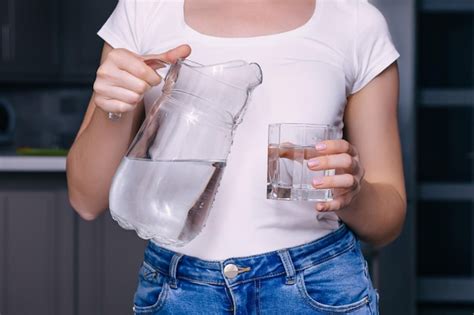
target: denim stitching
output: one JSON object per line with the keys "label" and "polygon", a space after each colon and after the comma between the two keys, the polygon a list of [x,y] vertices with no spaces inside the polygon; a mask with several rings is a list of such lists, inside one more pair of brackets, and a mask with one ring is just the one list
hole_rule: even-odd
{"label": "denim stitching", "polygon": [[304,279],[302,275],[300,275],[298,281],[298,290],[305,301],[307,301],[309,305],[319,311],[335,313],[344,313],[356,310],[361,308],[366,305],[370,305],[370,299],[369,295],[365,296],[362,300],[346,305],[340,306],[335,306],[325,305],[315,300],[308,295],[305,284],[304,283]]}
{"label": "denim stitching", "polygon": [[[354,242],[351,246],[335,254],[330,256],[325,259],[317,261],[314,263],[295,270],[297,272],[299,272],[308,268],[318,265],[334,258],[345,253],[350,250],[353,249],[355,243]],[[237,282],[231,284],[231,286],[235,286],[241,284],[247,283],[256,280],[261,280],[283,275],[286,275],[286,272],[281,272],[277,273],[273,273],[267,274],[263,276],[253,278],[239,281],[235,281]]]}
{"label": "denim stitching", "polygon": [[[315,300],[307,294],[306,287],[304,281],[304,277],[302,273],[298,278],[298,289],[300,293],[303,297],[311,306],[320,311],[331,312],[335,312],[335,313],[352,311],[360,308],[365,305],[369,305],[369,310],[371,310],[370,305],[371,300],[370,295],[370,288],[367,294],[362,300],[348,305],[342,306],[333,306],[325,305]],[[338,253],[318,262],[297,270],[299,272],[314,266],[318,265],[354,249],[357,243],[355,240],[351,245],[342,251],[338,252]]]}
{"label": "denim stitching", "polygon": [[376,309],[373,309],[372,300],[370,297],[375,293],[375,295],[377,294],[375,288],[373,288],[368,268],[368,263],[363,256],[359,246],[360,259],[362,263],[364,271],[364,275],[367,283],[367,288],[369,296],[369,302],[368,306],[371,314],[373,315],[377,314],[377,300],[377,296],[375,296],[375,307]]}
{"label": "denim stitching", "polygon": [[260,280],[256,280],[255,283],[255,297],[256,309],[257,315],[259,315],[261,314],[260,309]]}
{"label": "denim stitching", "polygon": [[286,272],[282,272],[278,273],[272,273],[262,276],[244,280],[239,281],[231,284],[230,286],[233,287],[237,285],[242,284],[248,283],[257,280],[262,280],[278,276],[286,275]]}
{"label": "denim stitching", "polygon": [[227,311],[231,312],[235,311],[234,310],[233,300],[231,296],[229,296],[229,294],[228,290],[230,290],[230,289],[226,287],[228,286],[224,286],[224,292],[226,296],[226,298],[227,298],[230,305],[230,309],[227,309]]}
{"label": "denim stitching", "polygon": [[357,250],[358,249],[359,258],[362,264],[364,276],[365,277],[366,285],[369,297],[369,303],[368,305],[370,312],[372,315],[376,314],[376,311],[374,311],[372,306],[370,302],[371,302],[371,295],[375,289],[373,288],[368,268],[368,263],[365,259],[363,255],[360,247],[360,243],[356,243],[358,244]]}
{"label": "denim stitching", "polygon": [[170,282],[170,286],[172,289],[176,289],[177,287],[177,276],[176,278],[177,272],[177,267],[180,260],[183,256],[182,254],[175,254],[172,258],[170,263],[169,266]]}
{"label": "denim stitching", "polygon": [[161,267],[156,267],[152,265],[145,260],[143,263],[143,264],[147,266],[147,268],[154,270],[156,272],[158,272],[165,276],[170,276],[168,271],[166,271],[160,268]]}
{"label": "denim stitching", "polygon": [[[356,243],[355,240],[349,244],[349,246],[341,250],[330,256],[323,258],[325,259],[318,260],[312,263],[295,269],[296,272],[299,272],[308,268],[318,265],[345,253],[350,250],[353,249]],[[246,283],[257,280],[262,280],[286,274],[286,272],[280,272],[276,273],[271,273],[261,276],[249,279],[238,281],[230,285],[233,286]],[[204,281],[199,279],[195,279],[184,276],[178,276],[177,274],[177,279],[183,279],[194,283],[203,284],[208,284],[217,285],[221,286],[226,285],[226,282]],[[164,275],[170,277],[169,272],[164,272],[161,268],[153,266],[145,261],[143,263],[150,269],[157,271]],[[262,256],[272,255],[275,253],[269,253]]]}
{"label": "denim stitching", "polygon": [[209,284],[219,286],[225,286],[226,284],[225,282],[221,282],[207,281],[203,281],[186,277],[184,276],[178,276],[177,279],[181,280],[185,280],[191,282],[191,283],[202,284]]}
{"label": "denim stitching", "polygon": [[[332,255],[308,265],[306,265],[302,267],[297,269],[295,267],[295,271],[298,272],[314,266],[318,265],[334,258],[345,253],[350,250],[354,248],[355,242],[352,242],[348,247],[343,249],[344,250],[339,251]],[[239,281],[237,281],[230,286],[235,286],[235,285],[247,283],[256,280],[267,279],[272,277],[279,276],[286,274],[286,272],[281,272],[277,273],[273,273],[267,274],[263,276],[253,278]]]}
{"label": "denim stitching", "polygon": [[156,268],[152,266],[148,263],[146,261],[142,261],[144,262],[142,263],[145,268],[148,269],[149,269],[150,272],[156,272],[157,270]]}
{"label": "denim stitching", "polygon": [[316,261],[308,265],[303,266],[295,270],[298,272],[320,264],[332,259],[345,253],[348,251],[352,250],[354,248],[355,242],[352,242],[349,247],[342,249],[344,250],[339,251],[336,253],[323,259]]}
{"label": "denim stitching", "polygon": [[[295,272],[299,272],[308,268],[318,265],[345,253],[350,250],[354,248],[354,242],[350,246],[339,252],[326,258],[304,266],[295,270]],[[240,284],[243,284],[257,280],[262,280],[270,278],[279,276],[286,275],[286,272],[279,272],[275,273],[271,273],[261,276],[243,280],[235,282],[230,284],[230,288]],[[198,283],[210,284],[219,285],[225,285],[226,282],[205,281],[198,279],[189,278],[185,276],[178,276],[177,279],[184,279],[191,282]]]}
{"label": "denim stitching", "polygon": [[[371,315],[375,315],[374,311],[373,311],[371,303],[368,303],[368,307]],[[370,292],[369,293],[370,295]]]}
{"label": "denim stitching", "polygon": [[157,300],[154,305],[148,306],[142,306],[144,307],[134,305],[132,310],[136,313],[145,314],[149,313],[153,313],[157,311],[161,308],[162,308],[166,299],[168,295],[168,290],[169,288],[166,282],[164,282],[162,288],[162,289],[157,298]]}
{"label": "denim stitching", "polygon": [[[227,279],[227,278],[224,277],[224,279],[227,289],[228,287],[229,293],[230,295],[232,300],[233,314],[236,315],[237,313],[237,304],[231,288]],[[221,268],[221,272],[223,272],[224,266],[224,262],[221,262],[220,264]]]}
{"label": "denim stitching", "polygon": [[374,289],[375,295],[375,310],[374,315],[378,315],[379,313],[379,294],[377,290],[378,289]]}
{"label": "denim stitching", "polygon": [[279,255],[282,261],[286,274],[286,285],[290,285],[295,283],[295,268],[290,256],[288,250],[281,250],[283,251],[278,251],[278,255]]}

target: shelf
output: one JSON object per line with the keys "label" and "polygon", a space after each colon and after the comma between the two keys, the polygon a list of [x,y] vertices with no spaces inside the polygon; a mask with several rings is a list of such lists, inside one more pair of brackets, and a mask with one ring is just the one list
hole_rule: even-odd
{"label": "shelf", "polygon": [[420,93],[420,102],[421,106],[425,107],[462,106],[474,106],[474,89],[422,89]]}
{"label": "shelf", "polygon": [[461,200],[474,200],[474,184],[459,184],[443,183],[433,184],[421,183],[419,186],[419,199],[422,200]]}
{"label": "shelf", "polygon": [[422,10],[425,11],[456,11],[454,12],[474,11],[474,0],[422,0]]}
{"label": "shelf", "polygon": [[417,286],[418,302],[435,303],[445,302],[446,303],[474,303],[474,278],[434,278],[422,277],[418,279]]}
{"label": "shelf", "polygon": [[64,172],[66,168],[66,157],[35,157],[13,156],[4,156],[0,158],[0,172]]}

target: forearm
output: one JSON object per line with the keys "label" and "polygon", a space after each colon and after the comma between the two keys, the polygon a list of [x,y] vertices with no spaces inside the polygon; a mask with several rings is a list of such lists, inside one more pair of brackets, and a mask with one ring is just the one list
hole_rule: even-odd
{"label": "forearm", "polygon": [[360,238],[360,239],[377,247],[381,247],[391,242],[400,234],[405,217],[406,207],[406,201],[396,189],[392,185],[381,183],[373,183],[363,180],[361,184],[361,189],[355,198],[348,207],[337,211],[336,212],[343,222],[349,226]]}
{"label": "forearm", "polygon": [[67,157],[67,171],[69,198],[76,211],[85,219],[93,219],[108,208],[108,195],[113,176],[124,154],[137,131],[143,115],[143,106],[139,106],[135,111],[124,114],[120,120],[116,121],[109,120],[105,112],[96,108],[86,129],[78,136]]}

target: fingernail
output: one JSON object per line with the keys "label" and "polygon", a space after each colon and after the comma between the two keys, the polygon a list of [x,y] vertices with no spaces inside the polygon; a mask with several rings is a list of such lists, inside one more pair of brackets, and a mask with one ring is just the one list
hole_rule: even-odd
{"label": "fingernail", "polygon": [[308,166],[311,167],[315,167],[319,165],[320,163],[318,159],[312,159],[308,161]]}
{"label": "fingernail", "polygon": [[313,184],[316,185],[320,185],[324,182],[323,181],[322,177],[317,177],[313,179]]}
{"label": "fingernail", "polygon": [[323,150],[327,148],[325,147],[327,147],[325,143],[319,143],[315,146],[316,150]]}
{"label": "fingernail", "polygon": [[318,203],[316,207],[316,208],[318,211],[322,211],[324,209],[324,205],[320,203]]}

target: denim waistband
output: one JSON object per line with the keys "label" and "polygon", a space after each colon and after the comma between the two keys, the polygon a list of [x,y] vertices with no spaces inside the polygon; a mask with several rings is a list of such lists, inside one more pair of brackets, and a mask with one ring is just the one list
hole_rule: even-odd
{"label": "denim waistband", "polygon": [[[356,236],[342,223],[338,229],[323,237],[309,243],[276,251],[245,257],[231,258],[220,261],[214,261],[204,260],[174,252],[161,247],[152,241],[148,243],[145,253],[144,263],[163,274],[171,277],[172,282],[182,279],[202,283],[218,285],[232,285],[286,274],[287,281],[291,281],[296,272],[321,263],[352,249],[357,244]],[[239,270],[237,276],[230,278],[225,276],[224,269],[229,264],[235,265]]]}

